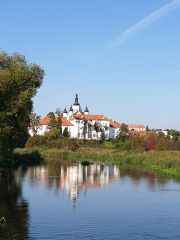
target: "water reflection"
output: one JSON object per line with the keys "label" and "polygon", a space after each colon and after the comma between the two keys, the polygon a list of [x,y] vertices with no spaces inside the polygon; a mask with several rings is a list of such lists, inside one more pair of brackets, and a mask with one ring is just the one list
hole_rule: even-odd
{"label": "water reflection", "polygon": [[7,173],[2,176],[0,180],[0,217],[1,221],[0,228],[0,239],[23,239],[28,239],[28,224],[29,220],[28,209],[28,205],[26,201],[24,199],[22,195],[22,184],[21,186],[23,174],[20,168],[18,171],[10,172]]}
{"label": "water reflection", "polygon": [[158,189],[158,190],[162,190],[165,188],[166,184],[170,179],[166,176],[162,174],[157,174],[159,173],[140,167],[142,166],[134,166],[128,165],[130,166],[121,167],[121,177],[122,179],[126,177],[128,177],[131,182],[136,185],[137,185],[143,182],[146,184],[150,191],[154,191]]}
{"label": "water reflection", "polygon": [[[153,225],[155,228],[159,222],[159,216],[166,218],[170,215],[172,220],[174,216],[169,209],[166,204],[169,200],[170,195],[172,195],[172,202],[171,206],[176,203],[174,212],[179,206],[179,201],[175,202],[176,193],[167,194],[163,191],[179,191],[179,186],[165,176],[158,175],[154,172],[134,166],[119,166],[95,163],[85,166],[76,163],[58,162],[52,161],[44,165],[33,167],[28,167],[27,170],[19,169],[8,173],[1,177],[0,182],[0,219],[3,217],[7,222],[0,221],[0,239],[6,240],[7,239],[63,239],[60,234],[68,237],[65,239],[85,239],[91,230],[95,236],[98,231],[100,237],[95,239],[111,239],[112,235],[112,230],[113,226],[118,236],[120,236],[120,232],[124,230],[128,233],[130,228],[133,234],[137,233],[136,228],[140,230],[147,218],[145,217],[149,214],[149,226]],[[89,206],[92,201],[98,195],[99,202],[97,201],[92,208],[86,207],[84,209],[83,204],[78,204],[78,211],[69,211],[72,205],[64,203],[68,200],[60,195],[54,194],[48,194],[54,190],[59,193],[62,191],[67,193],[72,201],[74,208],[82,195],[79,193],[85,193],[93,188],[91,194],[86,195],[85,205]],[[108,186],[111,187],[106,191],[95,191]],[[69,229],[72,230],[72,238],[69,238]],[[23,195],[23,192],[29,202],[29,206]],[[104,216],[108,216],[111,222],[108,222]],[[31,210],[31,220],[29,216],[29,207]],[[154,216],[156,216],[157,221],[153,222]],[[136,217],[140,222],[132,220]],[[77,238],[73,238],[75,234],[79,234]],[[150,193],[152,191],[158,192],[158,194]],[[121,221],[122,229],[118,226]],[[135,231],[134,233],[131,227],[134,226]],[[103,237],[107,232],[107,238]],[[166,211],[166,215],[162,215]],[[97,225],[100,224],[100,229]],[[167,223],[166,227],[170,226]],[[80,238],[83,234],[84,237]]]}
{"label": "water reflection", "polygon": [[86,192],[90,188],[102,188],[118,180],[122,180],[127,177],[129,178],[129,181],[136,185],[141,183],[142,181],[145,182],[150,190],[155,190],[160,187],[164,188],[163,187],[168,179],[161,175],[157,176],[157,174],[151,171],[145,170],[132,166],[121,167],[113,165],[102,164],[98,163],[91,164],[87,166],[83,166],[82,164],[70,164],[59,162],[50,162],[46,165],[33,168],[29,168],[28,171],[32,184],[39,182],[44,185],[50,189],[54,189],[57,191],[66,191],[73,202],[75,207],[78,196],[80,192]]}
{"label": "water reflection", "polygon": [[107,185],[113,182],[119,178],[120,174],[119,168],[117,166],[100,164],[91,164],[87,166],[84,166],[80,164],[73,164],[69,165],[65,164],[59,164],[53,165],[49,164],[45,166],[41,166],[34,168],[29,169],[29,172],[31,180],[34,181],[38,180],[39,181],[50,188],[62,189],[60,190],[65,191],[69,194],[71,200],[75,203],[77,199],[80,192],[86,192],[88,188],[102,188]]}

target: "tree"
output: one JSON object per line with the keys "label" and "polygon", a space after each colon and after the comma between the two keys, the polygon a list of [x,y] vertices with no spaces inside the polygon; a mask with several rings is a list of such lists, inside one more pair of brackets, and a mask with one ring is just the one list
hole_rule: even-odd
{"label": "tree", "polygon": [[26,61],[25,57],[19,54],[14,54],[10,55],[4,52],[0,52],[0,161],[4,160],[11,156],[13,149],[19,146],[23,146],[29,136],[27,131],[30,124],[30,116],[32,109],[33,104],[32,99],[35,95],[38,89],[41,86],[44,75],[44,71],[36,64],[30,64]]}
{"label": "tree", "polygon": [[60,131],[60,135],[62,135],[62,120],[63,114],[61,109],[59,108],[57,108],[55,114],[56,112],[57,117],[56,121],[57,119],[57,125],[56,126],[59,130]]}
{"label": "tree", "polygon": [[146,151],[155,150],[157,146],[157,134],[152,132],[150,132],[145,135],[144,143],[144,147]]}
{"label": "tree", "polygon": [[98,141],[99,140],[98,137],[98,133],[101,132],[101,124],[99,122],[95,122],[94,125],[94,129],[96,133],[96,137]]}
{"label": "tree", "polygon": [[47,131],[44,136],[46,137],[48,141],[54,140],[59,138],[60,136],[60,134],[59,129],[55,128],[51,128],[53,129],[50,129],[50,131]]}
{"label": "tree", "polygon": [[104,141],[106,137],[105,132],[105,128],[102,127],[100,130],[101,132],[101,140]]}
{"label": "tree", "polygon": [[85,119],[83,119],[83,138],[86,139],[86,137],[88,129],[88,121]]}
{"label": "tree", "polygon": [[179,132],[179,131],[172,129],[168,131],[168,135],[171,137],[174,142],[178,141],[180,133]]}
{"label": "tree", "polygon": [[[49,123],[49,127],[50,131],[54,129],[57,129],[59,133],[59,136],[62,136],[62,113],[58,108],[55,113],[53,112],[49,112],[47,116],[48,116],[50,120]],[[56,116],[55,114],[56,112]]]}
{"label": "tree", "polygon": [[147,124],[146,128],[146,132],[149,132],[150,130]]}
{"label": "tree", "polygon": [[67,127],[65,127],[63,133],[63,137],[68,138],[70,137],[70,134]]}
{"label": "tree", "polygon": [[36,113],[32,113],[31,115],[30,113],[30,126],[32,130],[33,134],[33,136],[37,134],[38,129],[40,126],[39,122],[40,120],[40,115],[39,117]]}
{"label": "tree", "polygon": [[54,112],[50,112],[46,115],[49,117],[50,121],[49,122],[49,127],[48,125],[49,129],[57,128],[57,123],[56,118]]}
{"label": "tree", "polygon": [[128,131],[129,133],[127,125],[124,123],[122,123],[120,127],[119,133],[117,137],[121,142],[124,142],[129,139],[129,135]]}
{"label": "tree", "polygon": [[164,151],[162,150],[168,150],[168,145],[169,139],[165,136],[163,132],[159,132],[156,137],[156,150]]}

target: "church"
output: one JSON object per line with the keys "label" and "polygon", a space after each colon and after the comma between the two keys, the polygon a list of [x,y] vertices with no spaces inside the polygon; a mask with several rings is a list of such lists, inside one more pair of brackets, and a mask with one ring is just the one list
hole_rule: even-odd
{"label": "church", "polygon": [[63,118],[67,119],[73,126],[74,127],[68,128],[69,133],[71,138],[88,139],[90,139],[99,140],[103,138],[107,140],[109,140],[109,131],[110,123],[108,118],[103,115],[91,114],[90,114],[87,105],[84,111],[82,111],[82,108],[79,102],[78,95],[79,94],[76,94],[74,102],[70,107],[69,111],[65,108],[63,112]]}
{"label": "church", "polygon": [[71,106],[68,112],[67,111],[66,107],[63,112],[63,117],[67,117],[67,118],[77,114],[84,113],[82,114],[89,114],[89,110],[88,110],[87,105],[84,111],[83,113],[82,111],[82,109],[78,99],[78,94],[76,94],[74,104],[72,105]]}
{"label": "church", "polygon": [[[90,114],[87,105],[83,112],[78,98],[78,94],[76,93],[74,103],[70,107],[68,112],[65,107],[61,117],[62,124],[62,133],[65,129],[68,131],[70,138],[86,139],[101,140],[106,140],[115,139],[120,131],[121,124],[114,120],[110,119],[105,116],[101,114]],[[39,121],[39,125],[37,129],[37,135],[44,135],[49,129],[50,119],[47,115]],[[130,132],[132,131],[137,133],[141,133],[145,131],[144,125],[139,125],[129,124],[128,128]],[[33,136],[32,128],[29,128],[29,135]]]}

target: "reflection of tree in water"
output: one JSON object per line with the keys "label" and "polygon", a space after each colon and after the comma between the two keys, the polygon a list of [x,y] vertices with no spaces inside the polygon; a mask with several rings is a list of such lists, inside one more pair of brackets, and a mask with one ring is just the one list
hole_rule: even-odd
{"label": "reflection of tree in water", "polygon": [[[6,221],[6,225],[0,225],[0,239],[6,240],[7,239],[15,239],[19,240],[28,239],[28,222],[29,218],[28,211],[28,206],[27,202],[23,199],[21,189],[21,181],[16,181],[14,172],[9,172],[1,177],[0,182],[0,218],[4,217]],[[20,174],[16,175],[19,176]]]}
{"label": "reflection of tree in water", "polygon": [[121,175],[121,178],[129,176],[133,181],[134,183],[139,184],[142,180],[143,179],[148,184],[149,188],[153,189],[154,188],[157,186],[165,186],[168,180],[167,176],[161,175],[162,174],[157,174],[157,172],[149,170],[150,169],[143,168],[142,166],[137,166],[131,165],[127,166],[124,167],[122,165],[120,168]]}

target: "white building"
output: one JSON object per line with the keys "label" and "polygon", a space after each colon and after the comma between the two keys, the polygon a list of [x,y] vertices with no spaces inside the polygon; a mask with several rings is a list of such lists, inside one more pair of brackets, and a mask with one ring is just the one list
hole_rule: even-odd
{"label": "white building", "polygon": [[[83,113],[80,103],[79,104],[78,95],[76,93],[74,104],[70,106],[70,108],[68,112],[66,108],[65,108],[63,112],[62,123],[62,133],[66,127],[69,133],[70,137],[70,138],[87,139],[99,140],[103,139],[107,140],[116,138],[119,132],[121,125],[121,124],[114,120],[110,119],[109,120],[106,116],[99,114],[89,114],[89,109],[88,111],[87,105]],[[43,135],[46,133],[45,132],[49,131],[50,119],[47,115],[46,117],[45,117],[39,121],[39,126],[37,129],[37,134],[39,135]],[[134,130],[139,132],[144,131],[145,131],[144,125],[128,125],[128,127],[129,131]],[[31,128],[29,129],[29,133],[32,137],[33,136],[33,132]]]}
{"label": "white building", "polygon": [[116,121],[112,119],[110,119],[110,125],[109,138],[111,139],[115,139],[119,133],[119,132],[121,125],[121,124]]}
{"label": "white building", "polygon": [[[44,118],[39,121],[39,125],[36,130],[38,132],[35,134],[39,135],[43,135],[50,130],[50,126],[49,128],[50,122],[50,118],[49,116],[45,116]],[[63,117],[61,118],[62,126],[62,133],[66,127],[67,129],[71,136],[72,134],[73,136],[74,127],[72,123],[67,120],[68,119]],[[32,129],[30,128],[29,127],[29,132],[30,136],[33,136],[34,134]]]}

